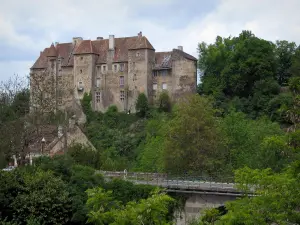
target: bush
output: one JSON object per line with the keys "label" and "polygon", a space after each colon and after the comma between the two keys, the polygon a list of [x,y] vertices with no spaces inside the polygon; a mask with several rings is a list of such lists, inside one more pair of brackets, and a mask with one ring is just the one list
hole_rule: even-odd
{"label": "bush", "polygon": [[160,94],[158,102],[159,104],[159,109],[160,111],[169,112],[171,111],[171,101],[167,91],[164,91]]}
{"label": "bush", "polygon": [[67,154],[73,158],[74,162],[81,165],[85,165],[90,166],[94,168],[99,168],[99,157],[100,157],[97,151],[94,150],[89,147],[85,146],[81,144],[75,144],[71,146],[70,146],[68,150]]}
{"label": "bush", "polygon": [[146,185],[134,185],[132,182],[126,181],[119,179],[115,179],[106,184],[105,187],[106,190],[110,190],[112,191],[112,195],[116,200],[121,202],[125,205],[127,203],[131,201],[137,201],[141,199],[145,199],[149,197],[150,197],[150,193],[156,188],[154,186]]}
{"label": "bush", "polygon": [[136,110],[139,116],[141,117],[145,117],[147,113],[149,110],[148,100],[145,94],[144,93],[140,93],[137,100],[136,105]]}

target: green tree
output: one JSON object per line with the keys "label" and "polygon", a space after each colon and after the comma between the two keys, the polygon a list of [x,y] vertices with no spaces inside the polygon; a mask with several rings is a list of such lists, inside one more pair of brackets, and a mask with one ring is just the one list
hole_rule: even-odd
{"label": "green tree", "polygon": [[[2,175],[2,178],[7,178],[2,182],[6,182],[6,186],[4,190],[5,192],[18,191],[12,193],[13,197],[7,206],[8,211],[3,210],[12,214],[8,215],[1,215],[9,217],[18,223],[25,223],[29,217],[33,217],[45,223],[43,224],[65,224],[70,220],[71,214],[71,201],[69,194],[66,190],[66,185],[60,178],[56,177],[50,172],[45,172],[40,170],[24,171],[17,170],[9,173],[9,175]],[[11,194],[7,195],[11,197]]]}
{"label": "green tree", "polygon": [[135,105],[136,110],[141,117],[145,117],[147,113],[149,110],[148,100],[145,94],[144,93],[140,93],[137,99],[136,106]]}
{"label": "green tree", "polygon": [[[268,41],[259,38],[249,31],[244,31],[237,37],[231,37],[227,38],[217,37],[215,43],[208,45],[205,43],[200,43],[198,47],[199,55],[198,67],[201,71],[201,79],[202,83],[200,89],[200,93],[213,96],[215,100],[214,106],[223,110],[223,114],[229,111],[229,107],[236,106],[242,106],[236,109],[249,114],[254,118],[262,115],[265,111],[265,106],[279,91],[279,86],[276,77],[276,69],[277,64],[274,44]],[[288,66],[283,69],[288,72]],[[237,105],[231,103],[243,103]],[[233,98],[236,101],[232,102]]]}
{"label": "green tree", "polygon": [[220,133],[217,126],[217,120],[214,116],[215,111],[212,107],[211,102],[206,98],[196,95],[192,95],[181,99],[175,107],[173,117],[167,124],[166,132],[164,135],[165,140],[164,145],[164,150],[165,168],[167,172],[182,174],[185,172],[191,172],[195,173],[208,172],[208,173],[217,172],[217,170],[221,170],[226,154],[220,146]]}
{"label": "green tree", "polygon": [[276,49],[275,54],[276,52],[277,68],[277,79],[279,84],[282,85],[287,85],[288,81],[291,76],[291,68],[294,55],[297,47],[295,43],[283,40],[281,41],[276,41]]}
{"label": "green tree", "polygon": [[259,224],[263,225],[272,224],[300,224],[300,212],[299,214],[300,200],[299,178],[294,176],[291,172],[273,173],[270,169],[260,170],[252,170],[248,168],[243,169],[239,169],[236,173],[236,183],[238,184],[238,188],[242,190],[246,193],[249,193],[251,187],[255,186],[255,191],[256,197],[250,197],[246,196],[238,200],[225,204],[228,211],[227,215],[222,216],[218,224]]}
{"label": "green tree", "polygon": [[[281,137],[285,134],[280,128],[279,124],[272,122],[267,118],[263,118],[255,120],[250,119],[246,117],[246,115],[240,112],[231,112],[223,119],[222,119],[220,124],[226,146],[226,147],[230,153],[227,159],[227,164],[232,166],[233,169],[237,169],[246,166],[253,168],[266,168],[271,165],[264,159],[262,155],[265,150],[262,150],[264,140],[266,141],[268,137],[276,136]],[[282,147],[283,143],[281,143],[279,150]]]}
{"label": "green tree", "polygon": [[106,192],[99,188],[94,189],[89,189],[87,192],[89,197],[87,203],[87,205],[90,210],[88,215],[89,219],[88,222],[101,225],[107,224],[114,225],[140,225],[138,224],[151,225],[158,224],[167,225],[171,224],[167,216],[169,208],[174,202],[174,200],[166,194],[155,191],[150,197],[146,199],[142,199],[137,202],[133,201],[126,204],[126,206],[123,206],[111,196],[111,192]]}
{"label": "green tree", "polygon": [[159,109],[160,111],[169,112],[171,111],[171,101],[169,95],[167,91],[163,91],[159,96],[158,102],[159,104]]}
{"label": "green tree", "polygon": [[77,164],[85,165],[96,168],[100,166],[99,163],[99,152],[89,147],[85,146],[81,144],[74,144],[68,148],[67,154],[70,155]]}

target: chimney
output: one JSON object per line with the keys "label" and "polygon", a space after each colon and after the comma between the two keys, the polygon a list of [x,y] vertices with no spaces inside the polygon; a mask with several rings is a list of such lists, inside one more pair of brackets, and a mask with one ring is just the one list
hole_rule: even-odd
{"label": "chimney", "polygon": [[109,50],[114,50],[115,46],[115,40],[114,35],[109,35]]}
{"label": "chimney", "polygon": [[183,51],[183,46],[178,46],[178,50]]}
{"label": "chimney", "polygon": [[103,40],[103,37],[97,37],[97,40]]}
{"label": "chimney", "polygon": [[78,44],[76,43],[80,44],[80,42],[84,39],[81,37],[73,37],[73,44]]}
{"label": "chimney", "polygon": [[141,38],[142,36],[142,32],[141,30],[138,34],[138,37]]}

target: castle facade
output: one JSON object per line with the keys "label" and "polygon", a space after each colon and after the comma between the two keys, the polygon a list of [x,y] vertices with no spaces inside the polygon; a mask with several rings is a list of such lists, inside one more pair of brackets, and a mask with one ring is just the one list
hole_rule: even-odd
{"label": "castle facade", "polygon": [[39,57],[30,69],[31,99],[31,106],[35,107],[43,105],[49,109],[62,109],[71,107],[82,99],[85,93],[91,93],[92,97],[92,108],[96,111],[104,111],[111,105],[116,105],[120,111],[131,112],[135,112],[135,104],[139,93],[145,93],[150,103],[155,103],[161,92],[167,91],[173,102],[183,94],[196,92],[197,72],[197,59],[194,57],[184,52],[181,46],[168,52],[156,52],[152,45],[144,35],[140,32],[137,36],[117,38],[112,34],[106,39],[99,37],[95,40],[84,40],[79,37],[73,38],[73,41],[69,43],[56,43],[45,49],[41,52]]}

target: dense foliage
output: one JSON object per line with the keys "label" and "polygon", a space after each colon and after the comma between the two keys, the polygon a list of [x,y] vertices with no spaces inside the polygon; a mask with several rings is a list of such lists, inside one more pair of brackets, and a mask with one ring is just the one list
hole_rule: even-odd
{"label": "dense foliage", "polygon": [[[175,200],[168,196],[162,193],[155,192],[155,187],[144,185],[135,185],[131,182],[117,179],[105,182],[102,176],[92,168],[75,163],[75,160],[70,156],[67,155],[63,156],[56,156],[52,159],[47,157],[40,158],[35,161],[35,166],[31,166],[20,168],[10,172],[0,172],[0,220],[18,224],[28,224],[28,218],[36,222],[36,225],[45,224],[84,224],[93,213],[91,206],[91,200],[88,200],[88,193],[92,193],[93,190],[102,190],[99,192],[109,193],[109,198],[118,203],[118,212],[111,209],[105,212],[110,215],[110,220],[114,220],[118,221],[122,212],[121,208],[124,207],[124,210],[129,210],[132,204],[137,204],[136,206],[146,213],[147,219],[157,220],[156,215],[161,214],[160,220],[166,220],[166,224],[173,219],[168,212],[175,207]],[[148,215],[147,210],[150,204],[156,207],[159,201],[162,208],[157,211],[157,214]],[[105,202],[98,202],[97,205],[101,204],[105,204]],[[159,200],[165,199],[164,202]]]}
{"label": "dense foliage", "polygon": [[[255,197],[245,196],[226,205],[226,210],[210,209],[195,224],[298,224],[300,219],[299,210],[299,197],[300,103],[300,49],[294,42],[280,41],[274,43],[257,37],[249,31],[243,31],[238,37],[217,37],[213,44],[200,43],[198,67],[201,73],[201,82],[198,87],[198,93],[184,96],[173,105],[168,92],[161,93],[155,106],[149,106],[147,96],[140,92],[136,104],[136,113],[128,113],[118,112],[117,106],[111,106],[103,113],[93,111],[91,107],[91,95],[85,94],[81,104],[88,121],[82,129],[96,149],[78,145],[71,146],[65,155],[52,158],[42,157],[35,161],[35,166],[19,168],[11,172],[0,172],[0,218],[2,224],[83,224],[87,221],[92,224],[170,224],[172,217],[170,213],[176,205],[174,199],[162,192],[145,185],[137,185],[121,180],[106,181],[94,170],[120,170],[152,172],[162,172],[177,176],[191,176],[195,179],[200,179],[206,176],[221,181],[233,181],[234,174],[239,188],[247,193],[250,187],[255,187]],[[22,156],[28,148],[28,121],[26,117],[29,105],[29,92],[25,88],[8,99],[0,99],[0,167],[4,167],[13,154]],[[32,118],[38,132],[41,117],[36,116]]]}

